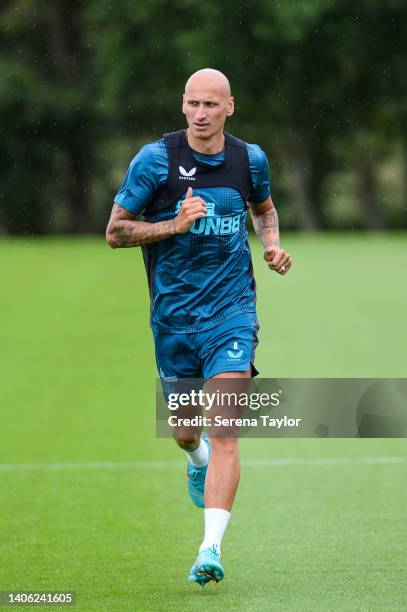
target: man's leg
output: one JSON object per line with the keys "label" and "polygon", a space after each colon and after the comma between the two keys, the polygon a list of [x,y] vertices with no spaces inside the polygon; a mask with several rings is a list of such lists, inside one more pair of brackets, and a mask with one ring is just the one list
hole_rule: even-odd
{"label": "man's leg", "polygon": [[[196,349],[193,338],[193,334],[154,333],[154,339],[157,368],[160,374],[164,394],[167,396],[171,393],[189,393],[199,390],[193,382],[188,382],[195,380],[199,382],[202,376],[199,357],[196,353]],[[188,482],[190,494],[195,504],[203,508],[204,483],[209,457],[209,450],[208,443],[201,436],[202,426],[185,427],[181,425],[173,427],[172,432],[177,445],[184,450],[188,458],[188,472],[198,477],[198,481]],[[173,414],[181,420],[200,416],[202,411],[200,406],[180,406]],[[202,474],[198,473],[200,468],[205,468]]]}
{"label": "man's leg", "polygon": [[[178,446],[185,451],[188,459],[187,476],[188,491],[193,502],[196,506],[204,508],[204,491],[205,481],[210,455],[210,447],[207,434],[201,437],[202,430],[202,426],[188,426],[176,425],[172,430],[174,438]],[[191,406],[186,407],[182,406],[177,409],[176,415],[180,422],[202,416],[202,410],[200,406]]]}
{"label": "man's leg", "polygon": [[[211,437],[212,452],[211,459],[208,469],[205,486],[205,508],[221,508],[230,512],[238,487],[240,476],[240,465],[238,437]],[[245,372],[229,372],[215,375],[208,383],[208,388],[213,386],[216,388],[215,380],[222,379],[237,379],[236,382],[239,388],[234,392],[241,393],[247,390],[251,374],[251,368]],[[234,383],[227,382],[229,387]],[[219,412],[222,413],[222,407]]]}
{"label": "man's leg", "polygon": [[[226,437],[211,437],[211,456],[205,482],[205,532],[203,541],[199,549],[199,555],[194,567],[196,576],[202,575],[217,582],[223,578],[224,570],[220,562],[221,544],[222,538],[228,524],[234,499],[237,491],[240,477],[240,464],[238,440],[236,428],[226,428],[223,432]],[[251,373],[251,368],[245,372],[229,372],[216,375],[207,381],[205,392],[211,393],[217,390],[233,392],[240,394],[247,391]],[[222,406],[218,406],[211,415],[213,420],[216,413],[222,415]],[[226,385],[218,380],[223,378],[228,380]],[[237,417],[237,410],[231,412]]]}

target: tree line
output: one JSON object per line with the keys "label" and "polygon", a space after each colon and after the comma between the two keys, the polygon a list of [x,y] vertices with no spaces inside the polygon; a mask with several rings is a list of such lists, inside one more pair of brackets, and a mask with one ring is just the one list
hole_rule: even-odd
{"label": "tree line", "polygon": [[187,0],[73,0],[60,0],[46,4],[40,0],[5,0],[0,9],[0,110],[1,114],[0,231],[4,234],[86,233],[103,231],[117,190],[130,161],[142,144],[158,139],[162,133],[185,126],[180,100],[187,77],[202,66],[220,69],[230,78],[237,108],[226,129],[245,140],[258,143],[269,155],[273,197],[279,209],[281,225],[289,229],[395,229],[407,227],[407,80],[405,67],[407,4],[401,0],[301,0],[297,2],[210,0],[200,4]]}

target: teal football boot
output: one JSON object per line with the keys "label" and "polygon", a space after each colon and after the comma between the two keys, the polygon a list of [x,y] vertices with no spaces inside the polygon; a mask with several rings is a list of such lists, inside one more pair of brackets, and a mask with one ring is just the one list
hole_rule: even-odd
{"label": "teal football boot", "polygon": [[[188,488],[190,496],[194,504],[200,508],[204,508],[204,492],[205,482],[208,465],[201,467],[194,466],[188,459],[187,480],[188,478]],[[201,437],[203,441],[207,444],[210,458],[211,448],[208,436],[204,433]]]}
{"label": "teal football boot", "polygon": [[220,556],[214,545],[201,551],[193,568],[198,578],[205,578],[216,583],[223,579],[224,575],[224,570],[220,562]]}
{"label": "teal football boot", "polygon": [[208,576],[204,575],[199,575],[198,572],[198,565],[199,557],[198,557],[191,569],[189,573],[188,578],[189,582],[196,582],[202,589],[209,581],[210,583],[210,579]]}

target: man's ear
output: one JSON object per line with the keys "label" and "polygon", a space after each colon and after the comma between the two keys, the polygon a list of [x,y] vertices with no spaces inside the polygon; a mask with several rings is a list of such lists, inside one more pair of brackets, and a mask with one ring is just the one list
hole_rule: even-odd
{"label": "man's ear", "polygon": [[185,114],[186,114],[185,109],[186,102],[185,101],[185,92],[182,97],[182,113]]}
{"label": "man's ear", "polygon": [[229,99],[228,106],[227,115],[228,117],[232,115],[233,115],[234,111],[234,99],[232,95]]}

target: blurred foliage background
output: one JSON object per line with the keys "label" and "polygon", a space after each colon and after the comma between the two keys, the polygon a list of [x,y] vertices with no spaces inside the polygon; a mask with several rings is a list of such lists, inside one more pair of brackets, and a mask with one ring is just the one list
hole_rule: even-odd
{"label": "blurred foliage background", "polygon": [[184,127],[180,104],[185,81],[192,71],[208,66],[223,70],[230,78],[238,109],[226,129],[245,140],[260,143],[270,158],[273,197],[285,229],[395,229],[407,227],[407,109],[406,36],[407,3],[403,0],[300,0],[296,2],[211,0],[199,3],[188,0],[59,0],[49,3],[39,0],[3,0],[0,10],[0,111],[1,115],[0,232],[4,234],[89,233],[104,231],[115,194],[129,163],[142,144],[159,138],[163,132]]}

